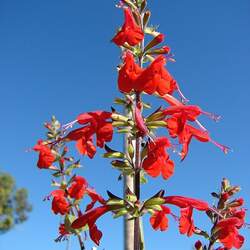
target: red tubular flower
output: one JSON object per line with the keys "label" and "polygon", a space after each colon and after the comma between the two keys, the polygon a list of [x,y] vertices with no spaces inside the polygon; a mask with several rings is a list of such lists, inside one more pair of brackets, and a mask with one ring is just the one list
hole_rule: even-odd
{"label": "red tubular flower", "polygon": [[[89,126],[93,128],[95,130],[97,142],[97,146],[102,148],[103,147],[105,142],[108,142],[112,140],[113,133],[113,129],[111,121],[106,121],[111,118],[111,114],[110,112],[102,111],[96,111],[94,112],[84,113],[79,115],[77,118],[78,123],[82,125],[89,123]],[[88,117],[86,120],[86,115],[91,117]]]}
{"label": "red tubular flower", "polygon": [[167,128],[171,137],[174,138],[178,137],[179,143],[182,144],[182,150],[180,154],[181,156],[181,160],[184,160],[188,152],[190,142],[191,142],[192,138],[194,138],[201,142],[211,142],[213,143],[220,148],[225,152],[229,149],[228,148],[213,141],[210,136],[208,132],[208,131],[201,130],[187,124],[186,121],[187,117],[180,114],[176,114],[166,120],[167,124]]}
{"label": "red tubular flower", "polygon": [[48,169],[50,167],[55,160],[55,157],[51,151],[51,150],[48,146],[44,145],[42,140],[39,140],[35,146],[33,148],[34,151],[38,151],[39,153],[39,158],[37,164],[38,168],[43,169],[41,168]]}
{"label": "red tubular flower", "polygon": [[237,210],[231,211],[232,215],[232,217],[236,217],[236,218],[240,219],[241,222],[239,226],[240,227],[244,225],[245,221],[246,212],[245,209],[240,209],[242,210]]}
{"label": "red tubular flower", "polygon": [[101,240],[103,234],[102,233],[97,227],[95,224],[93,225],[89,228],[90,239],[91,238],[93,242],[94,242],[98,245],[100,244],[100,240]]}
{"label": "red tubular flower", "polygon": [[162,111],[165,116],[167,115],[171,115],[178,114],[182,115],[182,117],[189,121],[196,121],[198,116],[201,115],[202,111],[199,106],[193,105],[179,105],[177,106],[171,106],[166,109]]}
{"label": "red tubular flower", "polygon": [[196,209],[200,211],[205,211],[209,210],[209,205],[208,203],[201,200],[196,199],[187,197],[179,196],[166,196],[165,198],[164,196],[165,202],[165,203],[170,204],[177,206],[181,208],[191,207]]}
{"label": "red tubular flower", "polygon": [[215,230],[217,237],[222,244],[228,249],[237,248],[235,249],[240,249],[244,243],[244,237],[238,233],[238,228],[242,226],[242,223],[240,219],[235,217],[231,217],[233,218],[222,219],[224,220],[219,221],[215,228]]}
{"label": "red tubular flower", "polygon": [[67,190],[70,197],[75,199],[77,200],[81,199],[84,195],[85,194],[88,183],[87,182],[83,177],[79,176],[75,176],[71,185]]}
{"label": "red tubular flower", "polygon": [[165,203],[170,204],[177,206],[181,208],[181,215],[179,221],[179,230],[181,234],[186,234],[190,237],[194,232],[195,228],[194,223],[192,217],[193,210],[194,208],[200,211],[205,211],[209,210],[209,206],[206,202],[199,200],[191,198],[180,196],[166,196],[168,197],[164,197],[165,201]]}
{"label": "red tubular flower", "polygon": [[181,234],[186,234],[189,238],[194,233],[195,229],[195,228],[192,216],[193,212],[193,208],[191,207],[181,208],[181,214],[179,222],[179,230]]}
{"label": "red tubular flower", "polygon": [[97,228],[96,223],[95,225],[97,219],[109,211],[109,207],[107,205],[103,205],[105,206],[98,207],[88,211],[73,222],[71,226],[72,228],[77,229],[84,227],[86,225],[88,225],[91,239],[98,245],[99,245],[101,237],[102,237],[102,232]]}
{"label": "red tubular flower", "polygon": [[96,152],[96,148],[93,143],[93,139],[94,129],[91,127],[81,127],[83,128],[79,128],[72,131],[65,137],[66,140],[75,141],[76,141],[76,147],[79,153],[84,155],[88,155],[90,157],[88,158],[93,158]]}
{"label": "red tubular flower", "polygon": [[65,224],[60,224],[58,231],[59,231],[59,236],[54,240],[57,242],[59,242],[65,239],[67,239],[67,236],[71,234],[70,233],[69,230],[68,232],[65,226]]}
{"label": "red tubular flower", "polygon": [[171,210],[167,207],[162,205],[161,208],[163,209],[160,211],[155,211],[155,213],[151,216],[150,221],[151,225],[154,230],[166,231],[168,227],[168,217],[167,219],[166,215],[171,213]]}
{"label": "red tubular flower", "polygon": [[165,68],[166,59],[163,55],[159,55],[145,70],[141,68],[135,63],[133,55],[131,53],[127,52],[124,59],[124,63],[119,72],[118,79],[118,86],[120,91],[123,92],[128,93],[134,90],[138,92],[145,92],[150,95],[156,93],[160,94],[158,95],[172,94],[177,88],[176,82]]}
{"label": "red tubular flower", "polygon": [[115,36],[112,40],[115,44],[119,46],[123,46],[126,42],[127,43],[132,46],[134,46],[140,43],[144,38],[144,34],[142,30],[139,25],[137,25],[134,19],[131,11],[129,8],[125,8],[124,11],[124,15],[125,21],[121,29]]}
{"label": "red tubular flower", "polygon": [[143,92],[143,91],[150,95],[156,92],[160,95],[162,96],[166,94],[171,94],[177,89],[176,82],[166,69],[165,70],[166,59],[163,55],[159,55],[140,75],[136,81],[135,84],[134,89],[138,91]]}
{"label": "red tubular flower", "polygon": [[163,42],[165,37],[164,34],[158,34],[157,36],[152,39],[154,40],[152,40],[145,46],[144,51],[148,51],[150,49]]}
{"label": "red tubular flower", "polygon": [[148,134],[149,132],[149,131],[147,127],[144,122],[144,120],[142,116],[141,109],[136,106],[135,109],[135,119],[136,127],[138,130],[139,135],[143,137],[144,136]]}
{"label": "red tubular flower", "polygon": [[100,202],[99,203],[104,205],[106,202],[102,196],[98,194],[95,190],[88,187],[87,186],[86,191],[87,195],[91,198],[91,203],[87,205],[86,211],[87,211],[93,208],[96,202]]}
{"label": "red tubular flower", "polygon": [[77,122],[82,125],[85,125],[85,127],[79,128],[72,131],[63,139],[68,140],[72,140],[77,142],[76,146],[79,152],[84,155],[88,155],[91,158],[93,158],[96,152],[96,148],[93,142],[93,137],[95,133],[96,137],[96,145],[102,148],[105,142],[111,141],[113,136],[113,129],[111,121],[107,120],[111,118],[111,113],[104,111],[94,111],[96,112],[91,112],[80,114],[77,118],[75,122]]}
{"label": "red tubular flower", "polygon": [[65,225],[66,224],[60,224],[59,228],[59,232],[60,236],[65,236],[70,234],[71,233],[67,231]]}
{"label": "red tubular flower", "polygon": [[169,156],[165,150],[166,147],[167,149],[171,145],[169,141],[166,137],[161,137],[159,138],[158,138],[154,141],[150,142],[147,146],[147,152],[148,150],[147,156],[144,160],[142,164],[142,168],[146,171],[147,174],[153,177],[157,177],[161,174],[164,179],[168,179],[169,178],[173,175],[174,169],[174,163],[173,161],[169,159]]}
{"label": "red tubular flower", "polygon": [[192,126],[188,125],[186,125],[184,129],[180,135],[179,136],[179,141],[183,146],[181,154],[180,152],[181,158],[181,160],[184,160],[188,152],[189,145],[193,137],[199,141],[202,142],[207,142],[211,141],[211,139],[207,131],[202,131]]}
{"label": "red tubular flower", "polygon": [[118,87],[121,92],[128,93],[132,91],[133,88],[134,90],[135,81],[143,70],[143,69],[139,67],[140,66],[136,64],[133,55],[129,52],[127,52],[124,56],[124,63],[120,70],[119,69],[118,80]]}
{"label": "red tubular flower", "polygon": [[51,193],[52,197],[53,195],[52,205],[52,209],[55,214],[61,213],[59,214],[64,215],[68,213],[70,209],[70,205],[65,197],[65,192],[62,190],[56,190]]}

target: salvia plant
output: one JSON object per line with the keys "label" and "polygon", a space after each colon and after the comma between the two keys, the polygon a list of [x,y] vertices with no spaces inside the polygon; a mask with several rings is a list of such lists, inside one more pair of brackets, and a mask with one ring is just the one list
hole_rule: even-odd
{"label": "salvia plant", "polygon": [[[204,201],[188,197],[171,195],[167,197],[159,186],[158,192],[145,200],[141,199],[140,186],[145,183],[147,175],[154,178],[161,176],[167,181],[174,173],[175,164],[170,155],[171,151],[178,154],[183,162],[189,151],[189,145],[192,139],[202,142],[210,142],[227,154],[229,148],[215,141],[204,126],[199,121],[199,117],[203,115],[216,121],[219,117],[202,109],[198,106],[190,104],[181,91],[177,82],[166,68],[166,64],[175,61],[169,47],[164,44],[164,35],[158,31],[156,27],[149,25],[151,13],[148,9],[146,0],[123,0],[117,5],[124,13],[124,22],[111,41],[121,49],[121,62],[118,68],[118,89],[122,95],[113,102],[122,107],[106,111],[99,110],[80,114],[71,122],[62,126],[54,116],[50,122],[44,123],[47,130],[47,139],[39,140],[33,149],[39,153],[38,168],[49,170],[53,176],[52,185],[54,189],[46,199],[52,200],[52,213],[63,216],[63,221],[59,226],[59,235],[56,241],[60,241],[74,235],[78,239],[81,250],[85,249],[83,236],[88,234],[93,242],[98,246],[103,235],[97,225],[98,218],[110,212],[114,218],[123,216],[132,223],[130,234],[133,239],[132,250],[144,250],[145,246],[141,218],[146,214],[150,214],[150,224],[154,230],[166,231],[168,227],[168,221],[171,216],[176,222],[180,233],[189,237],[193,235],[200,236],[201,240],[194,243],[194,248],[198,250],[223,250],[235,248],[240,249],[244,242],[244,238],[239,231],[246,225],[245,220],[246,209],[242,207],[245,200],[234,196],[241,190],[238,186],[231,185],[227,179],[222,179],[220,191],[211,193],[217,202],[211,205]],[[120,178],[129,178],[133,185],[128,185],[125,189],[124,197],[119,197],[115,194],[108,191],[107,196],[103,197],[94,190],[84,177],[75,174],[75,170],[80,167],[80,160],[75,160],[70,154],[67,144],[75,142],[77,151],[83,156],[93,159],[98,148],[103,149],[103,157],[110,159],[111,166],[120,172]],[[202,225],[196,225],[193,218],[193,210],[198,210],[211,221],[211,229],[207,232],[207,224],[204,230]],[[111,141],[115,132],[125,138],[125,146],[123,152],[107,145]],[[158,99],[162,102],[160,107],[154,109],[142,99],[146,95]],[[92,201],[85,207],[83,202],[87,196]],[[173,206],[179,208],[179,214],[174,214],[171,210]],[[158,136],[156,131],[160,128],[164,131],[163,136]]]}

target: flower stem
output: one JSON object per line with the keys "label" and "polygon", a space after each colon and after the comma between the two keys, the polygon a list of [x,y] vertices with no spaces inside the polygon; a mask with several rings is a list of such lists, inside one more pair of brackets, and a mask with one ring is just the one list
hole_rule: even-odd
{"label": "flower stem", "polygon": [[[140,198],[140,159],[140,143],[141,139],[139,133],[136,137],[135,144],[135,168],[134,187],[135,194],[137,197],[137,201],[139,204]],[[136,217],[134,220],[134,250],[140,250],[140,217]],[[137,106],[140,101],[140,94],[138,93],[136,93],[136,97],[135,104]]]}
{"label": "flower stem", "polygon": [[[134,222],[133,220],[129,220],[131,219],[131,215],[130,214],[126,214],[128,215],[124,216],[124,250],[133,250],[134,238]],[[126,198],[126,194],[127,188],[132,192],[134,193],[134,180],[133,176],[127,175],[125,176],[124,177],[124,198]],[[128,148],[129,134],[126,134],[124,138],[124,150],[127,154],[128,152]],[[125,114],[132,119],[132,114],[125,106]]]}
{"label": "flower stem", "polygon": [[210,241],[208,248],[208,250],[213,250],[213,248],[214,242]]}

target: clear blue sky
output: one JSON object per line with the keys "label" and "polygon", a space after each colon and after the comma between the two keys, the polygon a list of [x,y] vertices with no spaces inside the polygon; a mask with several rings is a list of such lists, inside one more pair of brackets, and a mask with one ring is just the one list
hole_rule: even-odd
{"label": "clear blue sky", "polygon": [[[109,42],[115,30],[122,21],[122,12],[114,7],[116,1],[56,0],[45,1],[24,0],[0,0],[0,73],[1,95],[0,99],[1,115],[1,147],[0,168],[11,173],[16,178],[18,186],[29,188],[30,200],[34,207],[28,222],[0,237],[0,250],[54,250],[65,249],[65,243],[57,244],[52,241],[57,235],[57,225],[59,218],[50,213],[50,203],[41,201],[43,197],[50,192],[50,176],[44,171],[39,171],[35,166],[37,155],[33,153],[25,153],[26,149],[34,145],[37,139],[43,137],[42,123],[48,120],[53,113],[63,122],[68,122],[81,112],[99,109],[109,109],[113,100],[118,94],[116,84],[116,66],[119,61],[119,49]],[[249,111],[250,75],[249,61],[250,55],[250,2],[246,0],[211,0],[207,1],[193,0],[188,1],[180,0],[148,0],[153,13],[152,24],[160,24],[160,30],[166,34],[166,41],[171,47],[177,62],[168,66],[171,72],[179,82],[184,92],[194,104],[198,104],[206,110],[223,115],[223,120],[218,124],[203,119],[215,139],[232,147],[234,151],[226,156],[213,145],[192,142],[191,152],[183,163],[177,163],[176,172],[173,178],[167,182],[161,180],[151,181],[147,187],[143,188],[145,196],[154,194],[159,188],[165,188],[170,195],[178,194],[211,200],[209,196],[210,192],[216,190],[222,177],[228,177],[234,183],[242,186],[242,195],[246,200],[246,206],[250,207],[249,157],[250,153],[249,127],[250,121]],[[121,194],[121,183],[116,182],[118,173],[111,169],[107,161],[97,157],[94,161],[84,160],[85,168],[80,171],[99,192],[109,189]],[[190,250],[194,240],[178,234],[176,223],[172,221],[168,233],[154,233],[145,218],[147,243],[147,250],[163,250],[167,249]],[[122,249],[122,235],[121,220],[110,221],[112,216],[108,215],[98,223],[104,234],[100,249],[113,250]],[[73,241],[71,249],[79,249]],[[250,243],[247,239],[246,248],[250,249]],[[247,229],[245,235],[250,233]]]}

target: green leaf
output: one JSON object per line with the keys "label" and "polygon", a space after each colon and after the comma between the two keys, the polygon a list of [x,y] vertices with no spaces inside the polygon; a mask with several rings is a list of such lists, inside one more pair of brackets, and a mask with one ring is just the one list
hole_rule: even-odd
{"label": "green leaf", "polygon": [[114,205],[123,206],[125,204],[124,200],[120,199],[110,199],[105,203],[108,205],[112,205],[110,206]]}
{"label": "green leaf", "polygon": [[142,175],[141,173],[140,180],[141,185],[142,184],[146,184],[148,181],[148,180],[143,173]]}
{"label": "green leaf", "polygon": [[126,105],[126,101],[120,98],[116,98],[114,101],[115,104],[122,105]]}
{"label": "green leaf", "polygon": [[135,194],[127,194],[126,196],[126,200],[133,203],[137,201],[137,198]]}
{"label": "green leaf", "polygon": [[152,209],[153,210],[161,211],[162,209],[160,205],[152,205],[145,207],[150,210]]}
{"label": "green leaf", "polygon": [[59,177],[63,176],[63,175],[61,171],[58,171],[58,172],[51,174],[55,177]]}
{"label": "green leaf", "polygon": [[113,217],[113,218],[117,218],[122,216],[128,213],[127,209],[125,208],[120,209],[118,212],[116,212]]}
{"label": "green leaf", "polygon": [[167,123],[164,121],[151,121],[146,123],[149,128],[162,127],[166,127]]}
{"label": "green leaf", "polygon": [[147,207],[157,205],[161,205],[165,203],[165,200],[164,199],[159,197],[154,197],[156,198],[152,198],[146,201],[145,200],[144,207]]}
{"label": "green leaf", "polygon": [[125,158],[125,154],[121,152],[115,151],[117,152],[108,152],[104,154],[103,155],[104,158],[115,158],[124,159]]}

